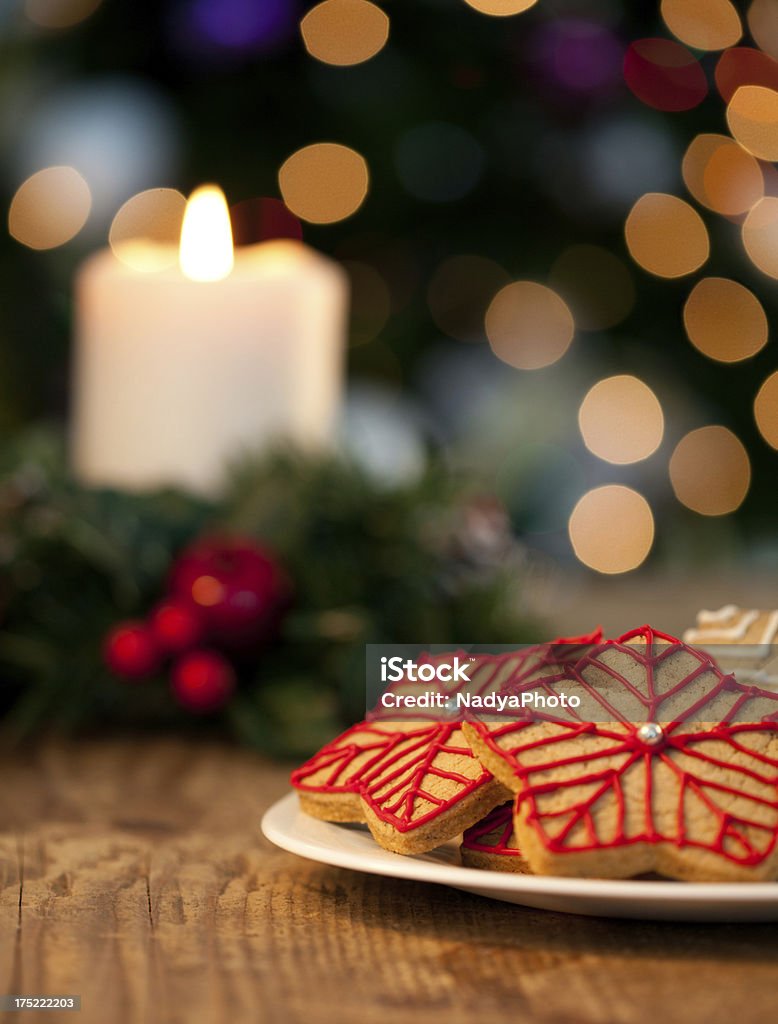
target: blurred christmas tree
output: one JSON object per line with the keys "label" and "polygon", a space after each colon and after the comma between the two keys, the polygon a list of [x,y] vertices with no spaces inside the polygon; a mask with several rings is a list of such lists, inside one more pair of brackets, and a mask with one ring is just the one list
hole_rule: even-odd
{"label": "blurred christmas tree", "polygon": [[[422,399],[438,436],[471,444],[474,424],[496,421],[486,399],[468,417],[446,403],[456,383],[465,380],[465,397],[518,390],[499,407],[504,437],[525,437],[527,420],[515,418],[529,391],[555,406],[532,459],[483,465],[504,488],[516,520],[524,526],[543,505],[562,523],[534,537],[556,555],[573,558],[564,525],[576,498],[598,483],[620,481],[646,492],[657,514],[659,549],[676,557],[699,538],[703,555],[739,549],[731,520],[702,519],[683,508],[669,482],[668,455],[689,429],[724,423],[743,442],[750,458],[750,491],[731,519],[749,536],[772,531],[773,454],[754,423],[753,398],[773,366],[770,345],[728,369],[685,338],[682,308],[697,277],[669,279],[636,268],[624,243],[624,221],[643,193],[688,194],[680,170],[685,149],[701,133],[727,133],[718,64],[744,48],[771,63],[769,31],[756,16],[735,17],[736,31],[704,48],[684,38],[691,80],[673,79],[670,102],[649,76],[663,70],[644,56],[636,80],[624,82],[624,58],[638,39],[672,43],[673,24],[663,22],[657,0],[628,4],[612,0],[542,0],[514,17],[489,17],[490,3],[441,0],[386,4],[390,39],[367,59],[340,67],[299,24],[314,4],[291,0],[136,0],[21,0],[5,7],[0,29],[4,201],[8,207],[20,183],[42,167],[72,164],[86,177],[92,193],[92,215],[73,241],[50,252],[33,252],[6,235],[0,243],[0,267],[8,296],[0,308],[0,426],[11,431],[35,415],[66,412],[71,277],[84,252],[104,243],[111,218],[123,201],[144,187],[171,186],[187,191],[205,179],[219,181],[234,204],[279,199],[279,168],[301,148],[331,139],[363,155],[370,172],[369,193],[354,215],[330,224],[303,223],[304,240],[346,262],[354,287],[350,373]],[[495,293],[514,278],[549,283],[569,304],[579,329],[569,355],[525,384],[521,373],[496,361],[485,343],[484,315]],[[654,458],[634,467],[597,461],[578,436],[577,411],[591,385],[611,374],[634,374],[655,390],[665,411],[666,442]],[[712,253],[701,273],[743,280],[772,320],[776,301],[766,279],[746,261],[739,236],[741,215],[719,217],[701,205]],[[265,206],[264,211],[237,233],[246,241],[280,230]],[[762,159],[763,191],[774,190],[774,166]]]}

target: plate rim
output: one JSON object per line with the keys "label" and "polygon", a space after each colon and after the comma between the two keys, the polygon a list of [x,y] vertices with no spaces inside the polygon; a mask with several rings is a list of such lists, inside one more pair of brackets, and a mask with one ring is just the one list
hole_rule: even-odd
{"label": "plate rim", "polygon": [[[376,846],[381,856],[373,861],[366,853],[331,847],[320,839],[296,835],[282,824],[292,811],[305,818],[294,791],[290,791],[270,806],[262,817],[261,830],[269,841],[286,851],[320,863],[387,877],[403,878],[483,891],[510,891],[518,894],[588,898],[608,901],[659,902],[730,905],[774,905],[778,908],[778,882],[703,882],[544,876],[494,871],[437,863],[410,855],[395,854]],[[310,817],[317,827],[339,830],[344,826]]]}

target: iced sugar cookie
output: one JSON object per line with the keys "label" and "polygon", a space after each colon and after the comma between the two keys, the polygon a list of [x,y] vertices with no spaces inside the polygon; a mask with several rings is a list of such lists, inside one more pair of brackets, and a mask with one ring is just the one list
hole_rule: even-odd
{"label": "iced sugar cookie", "polygon": [[466,723],[469,741],[486,767],[517,793],[515,824],[518,843],[533,872],[541,874],[625,877],[654,871],[675,878],[698,880],[763,880],[778,877],[778,694],[743,685],[717,668],[708,655],[646,626],[594,648],[556,674],[522,684],[553,691],[571,687],[586,697],[585,711],[527,712],[512,721]]}
{"label": "iced sugar cookie", "polygon": [[700,611],[697,616],[696,625],[683,633],[683,640],[709,652],[724,672],[733,672],[741,682],[757,684],[765,688],[778,690],[778,610],[743,609],[733,605],[727,605],[715,611]]}

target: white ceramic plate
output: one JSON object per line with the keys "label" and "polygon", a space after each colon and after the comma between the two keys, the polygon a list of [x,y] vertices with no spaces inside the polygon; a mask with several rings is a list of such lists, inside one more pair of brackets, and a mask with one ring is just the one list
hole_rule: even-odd
{"label": "white ceramic plate", "polygon": [[501,901],[560,912],[599,916],[699,921],[778,921],[778,883],[695,883],[643,880],[609,880],[545,877],[487,871],[463,867],[459,860],[458,843],[449,843],[425,855],[403,856],[387,852],[376,844],[364,826],[329,824],[300,812],[296,794],[290,793],[270,808],[262,820],[262,831],[271,842],[290,852],[321,863],[379,875],[445,885]]}

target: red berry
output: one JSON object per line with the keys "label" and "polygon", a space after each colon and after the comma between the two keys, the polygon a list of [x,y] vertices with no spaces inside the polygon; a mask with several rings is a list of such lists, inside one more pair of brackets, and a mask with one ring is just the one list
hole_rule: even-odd
{"label": "red berry", "polygon": [[237,538],[223,539],[214,538],[197,541],[175,561],[170,578],[170,593],[180,599],[191,603],[199,609],[209,636],[216,642],[235,647],[247,646],[264,639],[271,633],[288,601],[291,589],[288,578],[271,553],[246,539]]}
{"label": "red berry", "polygon": [[171,684],[173,692],[180,704],[194,713],[205,713],[217,710],[225,704],[235,688],[235,675],[231,665],[223,655],[211,650],[201,649],[183,655],[173,666],[171,677]]}
{"label": "red berry", "polygon": [[128,680],[138,680],[154,674],[160,667],[160,652],[150,629],[143,622],[129,621],[116,626],[107,636],[103,651],[105,663],[112,673]]}
{"label": "red berry", "polygon": [[204,625],[201,613],[194,604],[176,599],[167,599],[157,605],[150,615],[149,626],[159,648],[168,654],[180,654],[198,645],[204,638]]}

